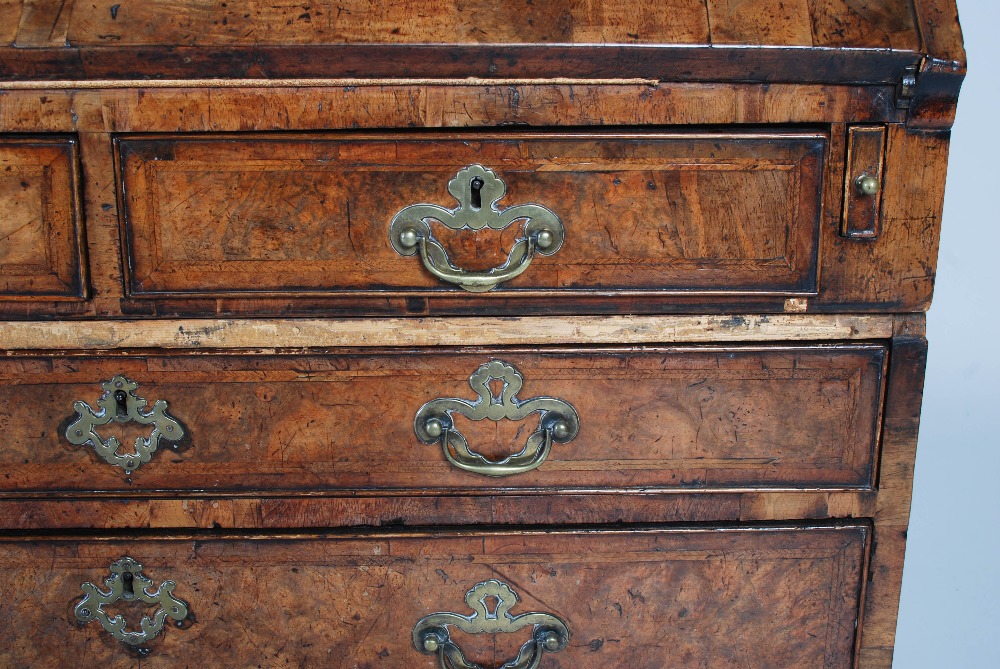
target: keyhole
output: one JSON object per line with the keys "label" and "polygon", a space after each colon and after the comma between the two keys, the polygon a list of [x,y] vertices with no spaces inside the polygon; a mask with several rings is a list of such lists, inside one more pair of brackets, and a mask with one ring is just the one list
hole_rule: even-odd
{"label": "keyhole", "polygon": [[127,600],[130,599],[134,596],[133,575],[131,572],[126,571],[122,574],[123,588],[123,592]]}
{"label": "keyhole", "polygon": [[479,210],[482,206],[482,201],[481,190],[484,185],[483,179],[479,177],[475,177],[470,181],[471,193],[471,205],[474,210]]}
{"label": "keyhole", "polygon": [[126,403],[127,396],[125,392],[121,390],[119,390],[114,393],[114,397],[116,402],[116,412],[119,417],[126,417],[128,413],[127,401]]}
{"label": "keyhole", "polygon": [[495,595],[487,595],[481,600],[486,612],[486,618],[492,620],[498,618],[499,608],[502,602],[501,598]]}
{"label": "keyhole", "polygon": [[507,384],[503,379],[491,378],[488,383],[488,385],[491,395],[491,404],[502,404],[503,398],[503,393]]}

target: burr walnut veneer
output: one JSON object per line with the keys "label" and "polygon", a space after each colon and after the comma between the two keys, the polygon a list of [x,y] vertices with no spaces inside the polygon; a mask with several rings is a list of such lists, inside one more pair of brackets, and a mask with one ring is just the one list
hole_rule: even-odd
{"label": "burr walnut veneer", "polygon": [[0,667],[419,667],[447,669],[890,669],[926,350],[923,313],[932,297],[949,134],[965,64],[953,0],[680,0],[624,6],[609,2],[107,2],[0,0]]}

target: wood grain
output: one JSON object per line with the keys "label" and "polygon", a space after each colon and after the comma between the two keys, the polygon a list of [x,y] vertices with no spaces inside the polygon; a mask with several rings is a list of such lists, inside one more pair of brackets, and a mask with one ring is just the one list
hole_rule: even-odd
{"label": "wood grain", "polygon": [[288,319],[212,319],[64,321],[0,321],[5,350],[48,349],[113,350],[140,348],[204,348],[273,350],[276,345],[293,349],[344,347],[412,346],[462,346],[472,342],[485,345],[610,344],[704,343],[719,342],[886,339],[905,325],[911,335],[923,334],[923,316],[751,315],[724,316],[643,316],[480,318]]}
{"label": "wood grain", "polygon": [[859,669],[890,669],[898,609],[912,490],[913,472],[927,352],[927,342],[921,337],[901,337],[894,347],[889,373],[888,391],[893,400],[885,415],[882,458],[880,463],[879,482],[880,491],[876,512],[876,547],[871,558],[872,579],[866,590],[864,627],[860,649]]}
{"label": "wood grain", "polygon": [[410,80],[484,78],[490,80],[556,78],[601,79],[652,79],[676,82],[750,81],[772,83],[819,80],[829,84],[885,84],[899,80],[904,69],[919,63],[919,54],[911,51],[848,49],[829,50],[773,47],[648,45],[635,43],[574,45],[552,44],[403,44],[383,43],[359,45],[342,44],[307,46],[273,45],[204,47],[200,46],[81,48],[0,49],[0,80],[64,81],[121,79],[132,80],[230,78],[243,79],[354,78],[369,80],[404,78]]}
{"label": "wood grain", "polygon": [[[509,579],[522,596],[522,610],[552,610],[570,622],[575,638],[547,667],[891,669],[926,351],[923,313],[932,298],[948,143],[966,62],[954,0],[673,0],[625,5],[597,0],[482,0],[263,2],[0,0],[0,171],[0,274],[0,519],[0,666],[436,666],[409,646],[409,629],[428,611],[463,610],[467,587],[489,577]],[[499,161],[512,175],[504,205],[561,195],[576,242],[498,295],[476,298],[435,287],[412,260],[366,284],[358,264],[384,262],[386,218],[411,200],[449,205],[442,148],[468,162]],[[450,469],[438,446],[419,444],[412,433],[413,412],[432,395],[471,398],[467,375],[484,359],[508,356],[526,376],[521,398],[550,393],[573,402],[584,418],[582,433],[524,479],[485,480]],[[75,399],[96,400],[99,382],[124,371],[140,381],[141,396],[166,400],[191,435],[176,450],[165,447],[129,479],[62,438]],[[170,628],[141,661],[99,630],[71,621],[82,581],[102,582],[108,563],[129,553],[156,579],[173,578],[196,614],[188,629]],[[852,127],[886,133],[882,202],[868,239],[851,239]],[[535,428],[531,421],[459,424],[474,446],[500,458]],[[456,258],[485,269],[511,245],[500,235],[492,240],[448,239]],[[522,639],[466,636],[462,646],[488,667],[511,657]],[[137,166],[163,182],[157,197],[135,198]],[[897,85],[907,68],[918,68],[914,97],[897,101]],[[143,149],[123,158],[114,141]]]}
{"label": "wood grain", "polygon": [[0,207],[4,212],[0,220],[0,299],[68,298],[79,299],[85,296],[83,228],[79,213],[78,145],[75,140],[65,137],[57,139],[0,139]]}
{"label": "wood grain", "polygon": [[811,46],[813,42],[809,0],[786,0],[782,2],[774,2],[770,0],[708,0],[709,20],[712,27],[712,40],[714,44],[776,44],[800,46]]}
{"label": "wood grain", "polygon": [[914,4],[922,39],[929,55],[934,59],[964,64],[966,56],[961,29],[958,20],[956,0],[915,0]]}
{"label": "wood grain", "polygon": [[928,55],[922,62],[918,74],[918,85],[911,103],[907,123],[911,128],[948,129],[954,122],[958,96],[966,71],[966,54],[962,40],[961,28],[958,22],[956,0],[919,0],[915,5],[918,13],[921,32]]}
{"label": "wood grain", "polygon": [[[894,107],[891,86],[839,86],[776,84],[766,87],[738,83],[674,84],[639,82],[556,82],[552,83],[507,81],[472,83],[454,80],[410,85],[399,79],[384,82],[326,79],[319,81],[292,80],[253,82],[202,80],[200,86],[175,80],[160,88],[157,81],[120,89],[112,87],[74,89],[72,82],[59,87],[19,88],[16,82],[4,94],[0,108],[0,126],[10,132],[156,133],[183,132],[262,132],[272,130],[328,131],[337,129],[490,128],[505,126],[556,127],[642,125],[658,126],[824,124],[834,122],[900,122],[906,115]],[[96,113],[80,115],[77,105]],[[246,115],[248,106],[259,110],[260,114]]]}
{"label": "wood grain", "polygon": [[[878,236],[881,211],[882,187],[884,180],[885,140],[886,132],[884,126],[851,126],[848,130],[847,141],[848,153],[845,164],[846,169],[845,173],[843,198],[844,204],[841,233],[845,237],[856,239],[872,239]],[[877,188],[875,194],[866,194],[860,190],[858,179],[868,177],[876,180]]]}
{"label": "wood grain", "polygon": [[[17,666],[124,666],[126,651],[94,623],[82,628],[71,622],[71,606],[81,598],[80,583],[105,579],[108,565],[126,554],[143,563],[144,572],[157,583],[168,578],[177,582],[174,594],[187,602],[195,620],[183,629],[169,628],[152,642],[143,666],[188,666],[195,655],[198,666],[319,665],[335,667],[380,666],[434,667],[437,660],[413,650],[409,634],[418,620],[431,612],[446,611],[469,614],[463,597],[474,584],[493,578],[509,584],[521,598],[513,613],[546,611],[566,620],[572,635],[569,647],[545,657],[546,668],[631,667],[645,669],[702,667],[706,657],[718,658],[715,666],[779,666],[789,669],[851,666],[868,528],[854,523],[837,527],[684,529],[642,531],[462,533],[229,538],[55,539],[27,543],[10,539],[0,542],[0,580],[9,600],[37,602],[18,611],[18,625],[3,625],[0,661]],[[527,636],[523,634],[455,635],[469,657],[493,667],[513,657]],[[30,643],[31,638],[61,639],[57,644]],[[30,635],[11,634],[18,627],[32,630]]]}
{"label": "wood grain", "polygon": [[[588,350],[374,351],[357,354],[275,356],[191,355],[168,357],[7,357],[0,366],[0,421],[7,426],[7,445],[0,457],[0,490],[10,493],[45,490],[82,491],[204,490],[292,492],[389,489],[398,491],[554,489],[718,489],[749,487],[868,488],[872,487],[886,352],[881,346],[852,345],[827,348],[791,347],[706,349],[665,348]],[[469,375],[489,360],[501,360],[519,370],[526,383],[516,398],[555,397],[571,404],[581,417],[581,433],[569,444],[554,444],[546,462],[537,470],[500,479],[460,471],[445,459],[439,444],[423,444],[413,435],[414,416],[424,403],[439,398],[478,399],[469,386]],[[151,403],[162,399],[185,430],[185,440],[176,445],[163,441],[153,460],[129,475],[103,462],[87,447],[70,446],[63,433],[78,399],[96,407],[101,383],[120,373],[140,384],[136,394]],[[495,461],[518,452],[539,425],[536,413],[520,421],[470,421],[455,413],[455,424],[474,450]],[[148,427],[111,424],[97,430],[105,438],[116,434],[126,452]]]}
{"label": "wood grain", "polygon": [[[905,304],[910,309],[924,309],[930,304],[936,267],[943,198],[943,185],[947,167],[948,136],[943,133],[909,131],[894,124],[888,128],[882,203],[881,229],[877,243],[857,242],[831,235],[832,248],[827,246],[830,253],[837,253],[843,262],[823,266],[823,290],[817,300],[822,309],[846,310],[871,301],[880,302],[890,308],[898,308]],[[834,295],[833,303],[828,308],[825,303]]]}
{"label": "wood grain", "polygon": [[138,5],[123,5],[116,13],[109,12],[109,5],[81,3],[74,15],[68,39],[76,46],[119,45],[165,46],[280,45],[364,44],[369,43],[431,44],[619,43],[678,44],[708,43],[708,23],[702,0],[641,4],[628,11],[611,3],[557,0],[541,3],[506,0],[437,1],[424,3],[419,10],[402,2],[369,3],[362,0],[322,0],[301,4],[279,4],[262,0],[231,4],[178,2],[174,0],[149,0]]}
{"label": "wood grain", "polygon": [[20,20],[13,46],[22,48],[27,47],[63,47],[68,46],[67,38],[73,6],[73,0],[24,0],[20,16]]}
{"label": "wood grain", "polygon": [[535,527],[556,524],[577,525],[611,523],[674,523],[711,522],[748,523],[752,522],[873,518],[876,510],[877,491],[793,491],[771,490],[693,492],[678,490],[657,493],[610,491],[571,494],[548,491],[542,496],[533,491],[475,495],[389,494],[384,491],[359,491],[338,495],[333,493],[290,496],[272,495],[267,493],[187,494],[183,497],[165,498],[153,492],[134,491],[127,494],[54,498],[46,494],[3,496],[0,506],[0,528],[7,530],[41,530],[64,531],[68,528],[110,531],[161,529],[293,530],[356,527],[403,527],[513,525]]}
{"label": "wood grain", "polygon": [[17,33],[20,23],[20,19],[23,9],[24,0],[0,0],[0,44],[7,45],[12,44],[17,35]]}
{"label": "wood grain", "polygon": [[[829,46],[918,50],[921,43],[912,5],[898,0],[859,1],[853,0],[681,0],[633,5],[626,9],[609,2],[556,0],[540,5],[512,0],[475,0],[458,4],[446,0],[424,3],[418,12],[404,3],[371,4],[358,0],[322,1],[293,5],[254,0],[237,6],[157,0],[132,5],[46,0],[8,1],[12,18],[22,17],[19,43],[32,46],[113,47],[222,46],[372,44],[530,44],[719,44]],[[936,17],[952,2],[917,2],[924,33],[935,27],[942,31],[955,22],[953,16]]]}
{"label": "wood grain", "polygon": [[[623,72],[673,81],[766,81],[885,82],[898,79],[904,66],[918,63],[922,36],[911,3],[893,0],[679,0],[618,6],[611,2],[559,0],[538,3],[515,0],[441,0],[421,3],[419,10],[406,3],[372,3],[361,0],[318,1],[296,4],[251,1],[236,5],[155,0],[140,3],[70,2],[63,0],[24,0],[8,10],[21,20],[14,45],[31,49],[0,48],[0,77],[7,79],[152,79],[214,76],[224,78],[336,76],[435,78],[492,77],[621,76]],[[923,19],[924,32],[935,21]]]}
{"label": "wood grain", "polygon": [[910,0],[884,0],[880,2],[869,2],[861,0],[824,0],[820,2],[812,2],[812,29],[814,46],[835,47],[848,47],[863,44],[873,47],[920,50],[921,41]]}
{"label": "wood grain", "polygon": [[[121,310],[120,295],[123,285],[123,278],[114,176],[114,158],[109,138],[105,135],[97,133],[80,133],[81,153],[86,156],[86,169],[82,172],[84,206],[87,217],[87,244],[89,260],[90,308],[92,314],[98,317],[117,314]],[[79,117],[94,117],[103,114],[102,108],[93,106],[86,100],[77,100],[73,110]]]}
{"label": "wood grain", "polygon": [[[941,182],[947,162],[943,161],[947,138],[897,129],[890,133],[885,177],[882,233],[875,243],[860,243],[840,237],[839,205],[833,202],[827,208],[829,224],[820,227],[821,266],[818,298],[809,302],[808,310],[834,312],[850,309],[879,310],[919,310],[929,305],[936,257],[936,235],[927,233],[928,226],[938,228],[941,204]],[[241,311],[295,313],[297,309],[286,300],[271,308],[265,300],[248,300],[246,295],[230,294],[228,302],[196,301],[197,294],[180,299],[156,296],[162,306],[127,305],[135,314],[166,309],[160,313],[237,313]],[[721,296],[716,300],[661,288],[658,294],[649,293],[646,303],[637,299],[629,304],[629,311],[702,310],[738,302],[753,304],[762,311],[779,311],[784,300],[768,304],[758,291],[735,301]],[[407,312],[420,314],[442,310],[446,313],[474,313],[477,301],[464,294],[453,300],[445,290],[423,295],[420,302],[402,306]],[[364,300],[339,303],[333,297],[317,295],[314,291],[299,309],[338,308],[356,312]],[[537,303],[504,301],[501,294],[479,298],[490,301],[488,308],[528,313],[539,308]],[[612,305],[605,300],[588,300],[583,308],[563,299],[556,304],[545,303],[544,308],[570,313],[575,309],[606,309]],[[843,192],[845,175],[832,169],[827,171],[827,188]],[[893,175],[911,165],[921,165],[917,179],[904,183]],[[401,307],[378,301],[378,308],[390,312]],[[470,247],[473,256],[484,253],[479,245]],[[598,239],[599,244],[611,244],[616,239]],[[565,277],[572,273],[559,267]],[[633,286],[637,296],[643,291]],[[369,301],[369,310],[376,307]]]}
{"label": "wood grain", "polygon": [[[501,210],[530,202],[546,206],[563,220],[567,239],[557,254],[533,258],[530,269],[492,292],[498,298],[524,290],[544,290],[547,295],[580,291],[711,291],[767,293],[809,293],[815,290],[820,178],[825,145],[822,136],[801,134],[693,135],[539,135],[475,133],[460,137],[318,137],[293,140],[271,137],[126,138],[119,141],[130,291],[133,296],[193,293],[220,295],[260,293],[361,292],[379,296],[461,290],[427,273],[417,257],[401,257],[389,244],[388,225],[398,210],[423,202],[451,209],[459,205],[445,188],[463,167],[479,163],[496,172],[508,191],[497,205]],[[431,233],[445,245],[452,265],[476,273],[504,265],[515,241],[523,237],[521,221],[502,230],[452,231],[435,222]]]}
{"label": "wood grain", "polygon": [[[0,299],[0,312],[12,318],[31,318],[41,313],[68,317],[133,314],[144,315],[191,313],[278,315],[318,313],[337,314],[380,313],[476,313],[466,298],[435,297],[432,304],[419,300],[367,301],[302,298],[292,305],[288,300],[227,298],[198,302],[189,297],[175,304],[164,298],[157,304],[122,300],[117,201],[109,188],[114,184],[110,133],[134,128],[152,131],[301,128],[324,129],[365,125],[372,128],[413,125],[487,125],[503,119],[540,125],[661,123],[665,118],[680,124],[696,122],[721,123],[730,118],[740,123],[813,123],[828,119],[862,118],[875,121],[902,117],[886,103],[887,97],[869,89],[773,86],[764,94],[750,86],[714,85],[706,89],[690,85],[654,88],[635,85],[605,86],[529,86],[497,88],[465,85],[459,86],[308,88],[142,90],[122,91],[6,91],[0,105],[0,127],[19,132],[76,132],[80,138],[90,262],[93,272],[93,302],[58,302],[37,297],[29,303]],[[703,300],[677,293],[670,301],[672,310],[693,313],[734,309],[736,302],[721,297],[711,309]],[[613,310],[637,312],[664,311],[664,301],[635,299],[630,305],[593,300],[584,308],[591,313]],[[746,296],[739,302],[748,310],[781,311],[784,297]],[[537,313],[539,300],[507,304],[509,313]],[[570,314],[584,307],[561,301],[556,308]],[[253,118],[242,112],[249,106],[266,112]],[[590,113],[597,106],[604,110],[599,118]],[[706,94],[719,104],[705,104]]]}
{"label": "wood grain", "polygon": [[372,3],[362,0],[312,2],[299,5],[254,2],[229,5],[156,0],[136,4],[80,3],[64,0],[5,0],[10,36],[0,39],[0,77],[8,82],[104,82],[110,87],[150,80],[254,80],[328,78],[425,81],[473,79],[498,82],[514,79],[642,80],[715,83],[720,81],[898,85],[908,68],[922,68],[909,114],[912,127],[947,127],[953,122],[956,99],[966,69],[954,0],[786,0],[675,0],[618,7],[608,2],[559,0],[543,3],[490,0],[424,2],[416,12],[404,3]]}

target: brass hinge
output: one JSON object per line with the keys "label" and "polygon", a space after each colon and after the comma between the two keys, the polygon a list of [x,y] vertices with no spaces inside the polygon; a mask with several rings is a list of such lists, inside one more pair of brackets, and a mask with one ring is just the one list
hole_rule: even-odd
{"label": "brass hinge", "polygon": [[908,109],[914,96],[917,80],[917,66],[914,65],[905,67],[902,78],[896,87],[895,100],[895,107],[902,109]]}

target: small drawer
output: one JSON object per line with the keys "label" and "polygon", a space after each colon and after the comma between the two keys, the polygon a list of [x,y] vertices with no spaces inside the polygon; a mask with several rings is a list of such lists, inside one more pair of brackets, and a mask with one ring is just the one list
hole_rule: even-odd
{"label": "small drawer", "polygon": [[489,491],[522,489],[561,490],[779,488],[869,489],[873,487],[887,353],[885,345],[862,344],[613,348],[356,350],[336,353],[243,354],[235,352],[75,355],[12,354],[0,360],[0,423],[5,429],[5,446],[0,452],[0,490],[12,493],[31,491],[265,491],[292,494],[318,490]]}
{"label": "small drawer", "polygon": [[144,298],[188,296],[394,298],[449,295],[512,298],[551,295],[594,297],[609,294],[803,295],[816,293],[822,181],[827,137],[814,132],[736,132],[716,133],[549,134],[485,132],[447,135],[223,136],[124,137],[117,139],[131,297]]}
{"label": "small drawer", "polygon": [[71,137],[25,138],[0,136],[0,266],[0,300],[79,299],[85,297],[83,235],[79,201],[80,182],[77,141]]}
{"label": "small drawer", "polygon": [[[0,583],[7,623],[0,628],[0,664],[7,666],[104,668],[132,666],[134,655],[145,655],[142,666],[185,666],[193,658],[204,667],[298,666],[446,668],[441,656],[458,651],[477,666],[496,667],[513,658],[541,656],[540,669],[758,667],[851,669],[860,621],[860,601],[871,529],[863,522],[838,525],[773,528],[733,527],[524,532],[466,532],[276,537],[196,537],[0,539]],[[124,617],[123,642],[101,626],[103,615]],[[143,585],[152,604],[120,600]],[[141,616],[148,616],[150,631],[142,635]],[[163,627],[152,633],[160,609]]]}

